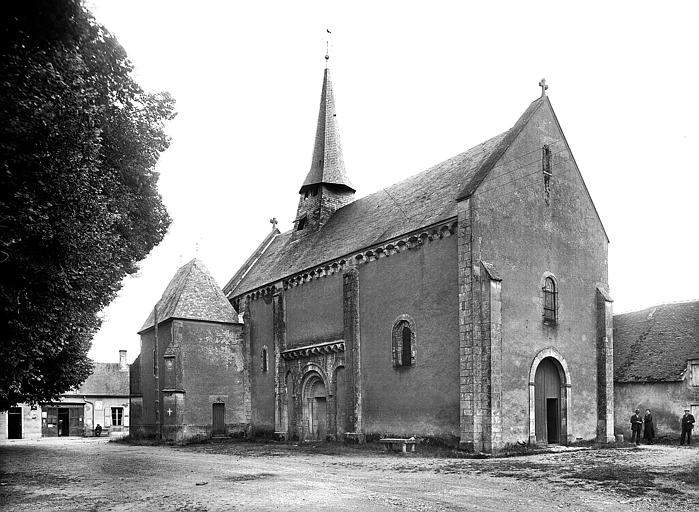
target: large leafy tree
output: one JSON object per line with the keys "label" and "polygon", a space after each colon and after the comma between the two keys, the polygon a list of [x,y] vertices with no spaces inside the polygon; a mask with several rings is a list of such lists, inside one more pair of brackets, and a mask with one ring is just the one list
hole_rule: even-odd
{"label": "large leafy tree", "polygon": [[0,344],[0,411],[20,402],[48,401],[69,388],[80,385],[93,368],[87,355],[91,339],[100,323],[97,315],[114,297],[122,281],[163,237],[170,221],[157,190],[156,162],[169,143],[163,124],[174,116],[174,101],[167,93],[147,94],[133,79],[132,66],[119,42],[91,16],[79,0],[27,0],[5,3],[0,18]]}

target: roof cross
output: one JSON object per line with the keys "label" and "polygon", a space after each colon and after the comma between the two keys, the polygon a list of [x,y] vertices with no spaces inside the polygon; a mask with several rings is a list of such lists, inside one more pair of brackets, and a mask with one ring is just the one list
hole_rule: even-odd
{"label": "roof cross", "polygon": [[547,86],[545,78],[542,78],[539,83],[538,85],[541,87],[542,91],[541,95],[542,97],[546,96],[546,91],[548,88],[548,84]]}
{"label": "roof cross", "polygon": [[278,223],[277,219],[273,217],[274,218],[271,218],[269,222],[273,225],[273,229],[276,229]]}

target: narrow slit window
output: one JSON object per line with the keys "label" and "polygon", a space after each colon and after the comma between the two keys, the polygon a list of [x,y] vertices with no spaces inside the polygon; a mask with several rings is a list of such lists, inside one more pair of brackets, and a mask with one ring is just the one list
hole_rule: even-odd
{"label": "narrow slit window", "polygon": [[544,145],[542,149],[542,167],[544,182],[544,189],[547,205],[550,200],[550,181],[552,176],[551,159],[551,150],[549,145]]}
{"label": "narrow slit window", "polygon": [[262,372],[268,372],[268,368],[267,347],[262,349],[261,358],[261,363]]}
{"label": "narrow slit window", "polygon": [[416,336],[413,319],[406,319],[407,315],[401,315],[398,320],[394,323],[392,331],[392,358],[393,366],[397,368],[414,366],[416,362]]}
{"label": "narrow slit window", "polygon": [[555,281],[550,277],[546,277],[543,289],[543,311],[544,323],[553,324],[557,323],[557,293]]}

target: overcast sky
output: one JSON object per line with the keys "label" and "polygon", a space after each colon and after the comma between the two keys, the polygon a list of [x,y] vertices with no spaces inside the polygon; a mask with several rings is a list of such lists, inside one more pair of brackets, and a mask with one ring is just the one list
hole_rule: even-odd
{"label": "overcast sky", "polygon": [[269,218],[276,217],[283,232],[292,227],[300,187],[310,166],[324,66],[326,27],[331,29],[330,64],[347,173],[361,197],[423,170],[510,128],[540,91],[537,83],[546,77],[550,99],[609,236],[609,280],[616,313],[668,302],[699,298],[697,222],[699,182],[696,153],[699,146],[698,2],[579,2],[572,9],[569,2],[321,2],[92,0],[87,3],[97,19],[118,37],[135,66],[136,79],[149,91],[168,90],[176,98],[178,117],[167,127],[173,142],[159,162],[159,188],[173,221],[167,237],[141,264],[137,275],[127,278],[116,300],[104,312],[104,325],[94,340],[91,355],[97,361],[117,361],[117,350],[126,348],[132,361],[141,349],[137,332],[178,268],[195,256],[203,260],[222,287],[271,229]]}

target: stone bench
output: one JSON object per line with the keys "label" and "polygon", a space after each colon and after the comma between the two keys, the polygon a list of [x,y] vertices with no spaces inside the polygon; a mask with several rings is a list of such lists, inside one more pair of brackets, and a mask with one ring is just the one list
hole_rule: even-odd
{"label": "stone bench", "polygon": [[419,441],[414,438],[409,438],[405,439],[401,438],[385,438],[378,441],[385,445],[387,451],[395,449],[399,447],[402,453],[406,453],[408,445],[410,448],[410,452],[415,452],[415,446]]}

